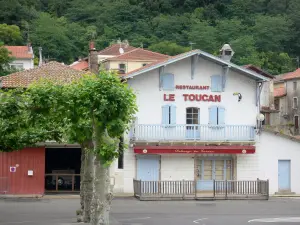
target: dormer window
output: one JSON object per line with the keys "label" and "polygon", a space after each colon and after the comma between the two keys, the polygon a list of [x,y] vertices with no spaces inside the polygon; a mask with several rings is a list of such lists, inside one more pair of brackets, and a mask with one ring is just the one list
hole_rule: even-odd
{"label": "dormer window", "polygon": [[230,50],[225,50],[225,55],[231,56],[232,51]]}

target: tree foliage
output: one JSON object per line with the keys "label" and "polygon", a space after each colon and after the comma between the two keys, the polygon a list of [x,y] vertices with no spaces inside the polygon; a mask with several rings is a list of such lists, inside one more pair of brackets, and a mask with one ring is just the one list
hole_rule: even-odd
{"label": "tree foliage", "polygon": [[[236,53],[234,57],[235,62],[240,63],[246,62],[257,65],[270,72],[277,74],[295,69],[296,63],[293,59],[297,57],[300,51],[300,4],[298,0],[182,0],[120,0],[116,1],[104,0],[100,1],[88,0],[12,0],[8,3],[0,0],[0,5],[5,6],[0,8],[0,23],[19,26],[24,38],[24,42],[31,39],[36,52],[38,46],[42,45],[46,57],[67,63],[72,61],[81,56],[85,56],[89,40],[93,38],[100,49],[119,39],[128,39],[131,44],[137,47],[141,46],[165,53],[167,49],[177,49],[170,52],[180,52],[184,49],[188,50],[190,43],[194,43],[193,48],[199,48],[216,55],[224,43],[232,43],[237,46]],[[269,52],[276,54],[285,54],[291,61],[288,66],[284,65],[284,61],[271,62],[274,58]],[[278,67],[271,66],[274,62],[279,63]],[[246,48],[245,52],[240,50],[244,45]],[[170,47],[171,43],[179,45]],[[156,45],[162,48],[152,47]],[[180,51],[178,46],[183,47]]]}

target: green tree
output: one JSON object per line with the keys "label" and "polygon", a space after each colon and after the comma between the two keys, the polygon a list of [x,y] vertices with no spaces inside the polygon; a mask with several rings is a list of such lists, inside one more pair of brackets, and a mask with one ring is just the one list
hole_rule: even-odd
{"label": "green tree", "polygon": [[175,43],[167,41],[163,41],[165,42],[162,42],[155,44],[149,46],[149,50],[156,52],[160,52],[160,53],[173,56],[179,54],[189,51],[190,49],[189,47],[185,47],[178,45]]}
{"label": "green tree", "polygon": [[66,22],[65,18],[55,18],[46,13],[41,13],[39,17],[35,20],[33,22],[31,26],[31,39],[35,47],[36,46],[43,46],[43,52],[44,56],[49,58],[68,63],[72,61],[73,57],[72,52],[72,45],[70,40],[68,36],[68,30],[66,26]]}
{"label": "green tree", "polygon": [[296,63],[287,53],[269,52],[262,52],[260,55],[261,60],[262,68],[269,72],[271,74],[277,75],[280,74],[293,71],[296,69]]}
{"label": "green tree", "polygon": [[262,62],[260,56],[260,55],[255,46],[255,41],[253,37],[248,35],[246,36],[242,36],[236,39],[229,42],[235,53],[232,60],[235,63],[239,65],[253,64],[254,65],[260,67],[262,66]]}
{"label": "green tree", "polygon": [[87,186],[83,186],[82,192],[86,192],[93,193],[91,201],[89,198],[84,198],[84,207],[90,204],[90,212],[86,219],[90,219],[91,225],[103,225],[109,223],[109,213],[112,196],[112,191],[110,185],[109,165],[118,155],[118,141],[120,136],[128,129],[136,111],[135,95],[131,89],[124,83],[122,83],[117,75],[105,72],[96,76],[91,74],[85,76],[71,83],[63,84],[59,80],[53,81],[40,81],[32,85],[26,90],[15,89],[7,91],[0,90],[0,149],[3,151],[12,151],[21,149],[27,146],[32,146],[39,142],[44,142],[49,139],[60,142],[79,143],[89,156],[83,165],[87,167],[83,169],[94,175],[88,183],[92,186],[92,190],[87,189]]}
{"label": "green tree", "polygon": [[255,21],[255,25],[253,28],[253,33],[258,49],[262,51],[277,51],[279,52],[285,49],[286,45],[286,44],[291,38],[290,28],[290,24],[286,17],[282,16],[268,16],[260,15],[258,16],[257,16]]}
{"label": "green tree", "polygon": [[217,37],[217,31],[215,27],[210,25],[206,22],[198,22],[194,24],[193,24],[191,28],[191,30],[188,34],[189,37],[189,41],[196,43],[194,48],[198,48],[204,51],[206,51],[210,53],[214,53],[220,46],[220,44],[218,44]]}
{"label": "green tree", "polygon": [[18,26],[14,25],[0,24],[0,42],[4,42],[7,45],[15,45],[22,44],[22,38],[20,30]]}
{"label": "green tree", "polygon": [[15,70],[10,68],[9,64],[13,59],[10,55],[10,53],[7,48],[4,47],[3,43],[0,42],[0,77],[3,76],[4,76],[13,72],[15,72]]}

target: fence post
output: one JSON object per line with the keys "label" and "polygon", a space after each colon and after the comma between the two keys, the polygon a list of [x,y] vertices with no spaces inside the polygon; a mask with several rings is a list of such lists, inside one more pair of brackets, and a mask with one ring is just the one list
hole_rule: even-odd
{"label": "fence post", "polygon": [[140,186],[140,191],[139,189],[140,195],[140,200],[142,197],[142,180],[141,179],[139,180]]}
{"label": "fence post", "polygon": [[195,178],[194,181],[194,189],[195,195],[195,199],[197,199],[197,182]]}
{"label": "fence post", "polygon": [[227,180],[225,180],[225,199],[229,198],[228,197],[228,186],[227,188],[228,184],[227,186]]}
{"label": "fence post", "polygon": [[267,185],[266,189],[267,193],[266,192],[267,196],[267,200],[269,200],[269,179],[267,179],[266,185]]}
{"label": "fence post", "polygon": [[213,196],[215,199],[216,191],[216,184],[214,179],[213,181]]}
{"label": "fence post", "polygon": [[185,198],[185,180],[183,178],[182,183],[183,189],[182,187],[183,195],[183,201]]}

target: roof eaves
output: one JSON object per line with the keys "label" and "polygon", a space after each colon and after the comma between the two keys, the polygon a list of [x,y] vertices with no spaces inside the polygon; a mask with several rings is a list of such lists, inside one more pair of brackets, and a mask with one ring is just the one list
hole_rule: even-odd
{"label": "roof eaves", "polygon": [[185,54],[182,54],[177,57],[172,57],[163,61],[143,69],[143,68],[135,72],[129,73],[129,74],[124,76],[125,80],[127,78],[131,78],[142,73],[148,72],[154,69],[156,69],[162,66],[165,66],[172,63],[176,62],[180,60],[194,55],[199,54],[199,50],[196,50],[189,52]]}
{"label": "roof eaves", "polygon": [[256,80],[263,81],[269,81],[270,79],[264,76],[247,69],[245,69],[232,63],[223,60],[218,57],[212,55],[203,51],[199,50],[196,50],[181,54],[176,57],[176,56],[154,65],[137,71],[124,76],[125,80],[127,78],[131,78],[142,73],[148,72],[154,69],[156,69],[162,66],[166,66],[167,65],[178,61],[197,54],[201,56],[207,57],[209,59],[218,62],[223,65],[226,65],[239,71],[257,78]]}

